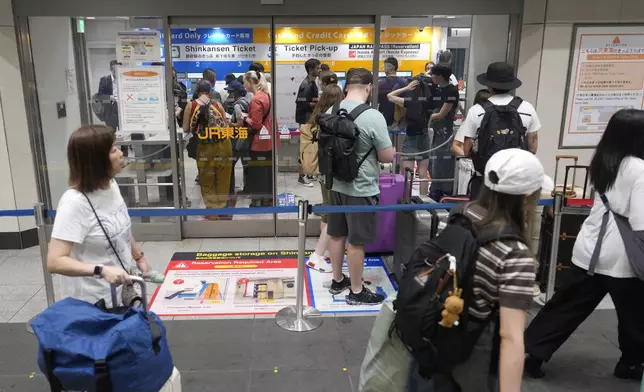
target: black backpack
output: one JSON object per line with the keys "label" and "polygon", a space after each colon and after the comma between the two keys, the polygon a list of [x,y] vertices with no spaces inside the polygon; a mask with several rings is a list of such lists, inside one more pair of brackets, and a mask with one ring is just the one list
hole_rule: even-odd
{"label": "black backpack", "polygon": [[[467,204],[452,210],[446,226],[437,236],[425,242],[416,249],[406,266],[399,284],[399,291],[394,304],[396,315],[392,327],[418,364],[421,376],[429,378],[436,373],[447,374],[457,365],[467,360],[482,333],[496,315],[494,311],[487,320],[479,320],[469,316],[468,311],[473,300],[472,285],[479,247],[497,240],[513,240],[524,242],[520,230],[512,226],[491,225],[480,227],[475,224],[477,213],[472,212],[478,206]],[[464,305],[459,322],[450,328],[439,325],[445,301],[456,285],[461,291]],[[450,269],[450,255],[455,259],[456,283]]]}
{"label": "black backpack", "polygon": [[481,105],[485,111],[478,133],[475,144],[477,145],[473,150],[472,159],[475,170],[479,173],[484,173],[485,166],[490,157],[497,152],[505,149],[514,148],[527,149],[526,129],[523,125],[518,109],[523,101],[518,97],[514,97],[508,105],[495,105],[489,101],[484,101]]}
{"label": "black backpack", "polygon": [[331,114],[321,114],[316,121],[320,129],[318,136],[318,158],[320,173],[325,176],[327,189],[331,189],[333,182],[333,178],[346,182],[352,182],[358,175],[359,168],[373,150],[373,146],[362,158],[357,156],[356,149],[359,139],[360,131],[354,122],[362,113],[371,107],[365,103],[358,106],[349,113],[344,109],[340,109],[339,103],[333,107]]}

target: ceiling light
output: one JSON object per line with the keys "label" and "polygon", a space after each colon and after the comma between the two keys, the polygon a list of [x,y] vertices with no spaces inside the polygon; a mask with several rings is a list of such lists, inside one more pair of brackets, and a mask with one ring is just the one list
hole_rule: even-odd
{"label": "ceiling light", "polygon": [[448,16],[445,18],[450,19],[454,19],[457,17],[455,16]]}
{"label": "ceiling light", "polygon": [[85,19],[89,20],[93,20],[97,18],[93,17],[86,17]]}

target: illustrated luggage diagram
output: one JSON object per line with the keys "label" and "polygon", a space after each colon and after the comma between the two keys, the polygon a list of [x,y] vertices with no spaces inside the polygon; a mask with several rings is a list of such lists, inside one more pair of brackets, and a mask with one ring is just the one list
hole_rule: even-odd
{"label": "illustrated luggage diagram", "polygon": [[[405,229],[395,231],[395,248],[393,256],[393,272],[395,279],[399,281],[402,277],[403,268],[419,245],[438,234],[441,228],[441,223],[444,225],[449,215],[449,211],[442,209],[437,210],[400,211],[396,212],[396,227]],[[412,169],[406,169],[404,177],[404,197],[400,200],[399,204],[421,204],[436,203],[427,196],[417,197],[419,196],[411,197],[411,179],[413,175]]]}
{"label": "illustrated luggage diagram", "polygon": [[[370,253],[390,253],[394,251],[396,230],[396,211],[383,211],[378,213],[378,233],[377,240],[370,244],[365,244],[365,252]],[[379,177],[380,198],[379,205],[395,205],[400,201],[403,195],[404,181],[403,175],[390,173],[381,173]]]}
{"label": "illustrated luggage diagram", "polygon": [[242,278],[237,281],[235,300],[237,302],[257,302],[268,301],[292,298],[296,298],[295,279],[289,277],[286,278],[252,279]]}
{"label": "illustrated luggage diagram", "polygon": [[[544,207],[542,214],[538,252],[539,267],[537,273],[537,277],[541,291],[545,293],[547,289],[548,276],[550,267],[550,255],[554,237],[559,241],[556,263],[555,290],[567,284],[573,276],[572,271],[572,254],[575,242],[582,225],[589,214],[593,203],[592,191],[588,192],[588,166],[575,165],[566,166],[564,183],[558,189],[558,193],[565,191],[561,219],[561,229],[553,238],[554,220],[552,207]],[[584,184],[580,193],[573,183],[568,184],[569,173],[573,170],[573,179],[578,168],[585,171]],[[572,159],[576,164],[578,159],[574,156],[558,156],[555,174],[558,170],[559,161],[565,159]]]}
{"label": "illustrated luggage diagram", "polygon": [[190,300],[215,300],[222,301],[224,298],[225,288],[222,289],[218,283],[212,283],[205,281],[201,281],[197,287],[181,289],[164,297],[167,300],[177,299]]}
{"label": "illustrated luggage diagram", "polygon": [[[146,285],[142,278],[133,276],[132,280],[141,287],[142,307],[107,307],[104,299],[95,304],[69,297],[55,303],[37,316],[31,324],[39,343],[38,366],[46,376],[52,392],[66,391],[133,392],[181,392],[181,381],[179,372],[174,366],[167,342],[165,326],[156,314],[148,311]],[[119,303],[116,287],[111,286],[112,303]]]}

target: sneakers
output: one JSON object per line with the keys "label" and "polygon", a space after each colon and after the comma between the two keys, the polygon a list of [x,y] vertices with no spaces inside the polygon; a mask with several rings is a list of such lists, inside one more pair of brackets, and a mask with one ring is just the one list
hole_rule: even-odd
{"label": "sneakers", "polygon": [[638,380],[638,381],[643,379],[644,369],[644,364],[637,364],[633,365],[623,362],[620,360],[617,364],[614,370],[614,376],[621,379]]}
{"label": "sneakers", "polygon": [[312,187],[314,186],[307,176],[301,175],[298,179],[298,184],[304,186],[308,187]]}
{"label": "sneakers", "polygon": [[350,289],[351,285],[350,280],[347,276],[343,274],[343,278],[340,282],[336,282],[336,281],[332,279],[331,284],[329,291],[332,295],[336,295],[341,293],[348,289]]}
{"label": "sneakers", "polygon": [[352,305],[378,305],[384,302],[385,297],[379,294],[376,294],[372,292],[363,285],[361,293],[356,294],[351,291],[349,295],[346,296],[346,300],[347,304]]}
{"label": "sneakers", "polygon": [[524,372],[526,373],[531,377],[537,379],[544,378],[545,374],[541,368],[543,361],[530,355],[531,354],[525,354]]}
{"label": "sneakers", "polygon": [[312,253],[309,258],[306,264],[309,268],[316,270],[322,273],[331,273],[332,269],[330,263],[324,257],[319,255],[315,253]]}

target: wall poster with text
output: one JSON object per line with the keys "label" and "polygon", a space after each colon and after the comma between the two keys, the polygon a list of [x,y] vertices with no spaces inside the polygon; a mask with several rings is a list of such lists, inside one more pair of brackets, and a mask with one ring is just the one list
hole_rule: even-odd
{"label": "wall poster with text", "polygon": [[560,141],[560,148],[594,148],[600,140],[609,120],[614,113],[625,108],[643,109],[644,105],[644,26],[598,26],[594,27],[576,27],[575,35],[563,125]]}

